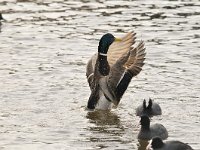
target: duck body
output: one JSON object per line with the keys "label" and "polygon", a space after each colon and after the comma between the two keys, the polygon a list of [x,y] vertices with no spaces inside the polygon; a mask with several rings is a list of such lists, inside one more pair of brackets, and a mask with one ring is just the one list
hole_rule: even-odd
{"label": "duck body", "polygon": [[136,108],[136,115],[139,116],[146,115],[150,117],[158,115],[161,115],[162,113],[162,112],[161,108],[159,104],[153,101],[151,100],[153,99],[149,99],[149,102],[147,107],[146,104],[146,100],[143,101],[143,104],[142,104]]}
{"label": "duck body", "polygon": [[[107,81],[105,77],[101,75],[98,76],[98,83],[95,83],[94,79],[95,81],[94,73],[97,57],[98,54],[95,54],[88,63],[87,68],[87,73],[89,73],[90,74],[88,80],[88,82],[90,86],[92,94],[94,91],[94,94],[97,96],[93,97],[91,94],[92,98],[92,100],[96,98],[98,101],[95,105],[95,109],[102,110],[107,110],[112,108],[113,104],[111,101],[112,98],[112,100],[114,99],[111,93],[107,84]],[[95,88],[95,84],[98,84],[98,88],[96,91]],[[89,108],[92,106],[88,106]],[[89,102],[88,105],[90,105]],[[97,98],[95,97],[98,96]]]}
{"label": "duck body", "polygon": [[162,124],[158,124],[158,123],[150,125],[150,121],[149,117],[145,115],[146,116],[141,116],[141,128],[138,134],[138,139],[143,140],[150,140],[154,137],[156,137],[156,136],[161,138],[162,139],[166,139],[168,138],[168,134],[167,130]]}
{"label": "duck body", "polygon": [[159,137],[155,137],[151,140],[153,141],[147,146],[147,150],[151,149],[156,150],[193,150],[192,147],[189,146],[189,145],[179,141],[169,141],[163,142],[161,138]]}
{"label": "duck body", "polygon": [[113,107],[113,103],[107,99],[104,95],[102,91],[99,92],[100,97],[96,106],[95,109],[102,110],[107,110],[112,108]]}
{"label": "duck body", "polygon": [[89,85],[91,92],[88,102],[87,107],[89,109],[96,109],[105,110],[110,109],[118,105],[122,96],[126,90],[133,76],[136,76],[142,70],[142,66],[144,65],[143,61],[145,60],[145,52],[144,43],[140,42],[134,49],[132,46],[135,42],[135,33],[131,32],[121,39],[120,40],[116,38],[111,34],[105,34],[100,40],[98,48],[98,53],[94,54],[88,62],[86,69],[86,74]]}

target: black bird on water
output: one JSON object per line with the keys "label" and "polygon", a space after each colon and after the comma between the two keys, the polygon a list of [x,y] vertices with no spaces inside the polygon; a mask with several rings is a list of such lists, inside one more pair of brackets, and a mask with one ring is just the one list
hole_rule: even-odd
{"label": "black bird on water", "polygon": [[193,150],[192,147],[185,143],[178,141],[169,141],[163,142],[161,138],[159,137],[154,137],[150,143],[147,147],[146,149],[149,150]]}

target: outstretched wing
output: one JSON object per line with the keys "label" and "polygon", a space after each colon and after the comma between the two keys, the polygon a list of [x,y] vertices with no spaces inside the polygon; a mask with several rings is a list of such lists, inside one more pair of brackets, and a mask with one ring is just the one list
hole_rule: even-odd
{"label": "outstretched wing", "polygon": [[146,56],[144,43],[142,40],[134,49],[134,47],[130,50],[130,54],[128,59],[124,66],[125,67],[130,70],[133,74],[134,75],[140,74],[138,73],[141,71],[144,64],[145,56]]}
{"label": "outstretched wing", "polygon": [[121,41],[117,41],[112,43],[109,48],[108,53],[108,61],[110,66],[111,66],[116,63],[116,62],[122,55],[126,53],[132,49],[131,47],[135,42],[136,37],[136,33],[132,32],[127,33],[124,37],[123,37]]}
{"label": "outstretched wing", "polygon": [[125,67],[129,68],[132,64],[139,63],[143,63],[143,62],[145,58],[144,58],[146,54],[145,51],[144,42],[142,41],[137,45],[138,46],[134,48],[134,47],[130,50],[130,54],[129,59],[128,58],[126,65],[125,63]]}

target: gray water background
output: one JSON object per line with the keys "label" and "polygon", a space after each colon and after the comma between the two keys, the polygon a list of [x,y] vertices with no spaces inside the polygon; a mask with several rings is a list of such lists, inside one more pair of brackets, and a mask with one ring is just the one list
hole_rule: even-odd
{"label": "gray water background", "polygon": [[[139,123],[140,118],[135,116],[135,108],[142,103],[143,99],[152,98],[162,106],[163,116],[153,117],[151,122],[164,124],[170,134],[168,140],[178,140],[188,143],[195,149],[200,149],[200,64],[200,1],[196,0],[138,0],[132,1],[96,0],[66,0],[0,0],[0,9],[6,21],[2,22],[0,36],[0,150],[33,150],[37,149],[60,150],[87,150],[91,149],[116,150],[144,149],[137,140],[137,134],[140,128]],[[119,37],[131,30],[136,31],[138,40],[143,39],[146,44],[147,60],[142,72],[137,77],[133,79],[118,108],[108,112],[87,112],[85,108],[90,92],[85,75],[85,69],[87,61],[97,50],[98,42],[102,35],[109,32]]]}

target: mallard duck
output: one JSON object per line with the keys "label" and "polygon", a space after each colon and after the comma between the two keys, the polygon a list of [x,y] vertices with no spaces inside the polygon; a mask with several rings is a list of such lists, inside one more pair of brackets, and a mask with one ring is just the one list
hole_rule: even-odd
{"label": "mallard duck", "polygon": [[115,38],[112,34],[108,33],[102,36],[99,43],[98,49],[98,53],[94,54],[88,62],[87,64],[86,71],[87,80],[89,84],[91,90],[91,94],[88,101],[87,108],[90,109],[96,109],[105,110],[110,109],[114,106],[117,107],[132,78],[140,73],[144,64],[145,56],[146,55],[145,51],[144,42],[140,41],[138,45],[134,47],[136,37],[136,33],[132,32],[128,32],[123,38]]}
{"label": "mallard duck", "polygon": [[150,125],[150,120],[148,116],[147,115],[143,115],[142,117],[141,115],[140,125],[141,123],[141,128],[138,134],[138,139],[143,140],[150,140],[154,137],[157,136],[164,140],[165,139],[169,138],[168,137],[168,133],[167,130],[163,125],[158,123]]}
{"label": "mallard duck", "polygon": [[147,150],[193,150],[189,145],[179,141],[169,141],[163,142],[161,138],[159,137],[154,137],[150,143],[147,147]]}
{"label": "mallard duck", "polygon": [[153,99],[149,99],[148,106],[146,105],[146,101],[145,98],[142,105],[141,103],[141,105],[137,107],[136,111],[136,115],[138,116],[147,115],[150,117],[158,115],[161,115],[162,113],[162,111],[160,105],[152,100]]}

